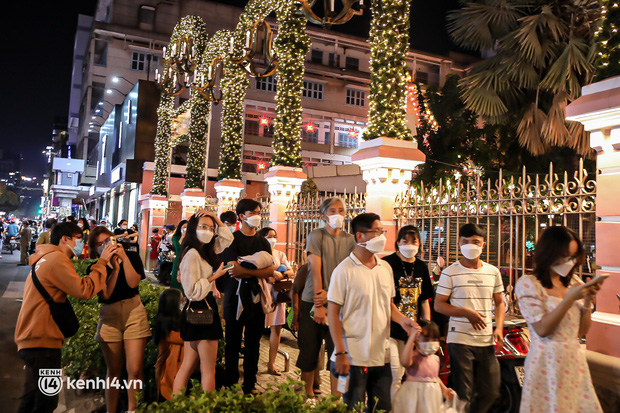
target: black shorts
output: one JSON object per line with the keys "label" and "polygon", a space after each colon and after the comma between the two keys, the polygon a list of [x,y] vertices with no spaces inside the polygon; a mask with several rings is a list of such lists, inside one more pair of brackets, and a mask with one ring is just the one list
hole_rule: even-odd
{"label": "black shorts", "polygon": [[[186,321],[187,303],[182,312],[180,330],[180,334],[183,341],[217,340],[223,337],[223,331],[217,305],[212,292],[209,292],[206,299],[209,304],[210,308],[214,310],[214,319],[212,325],[197,325],[191,324]],[[206,309],[207,306],[204,300],[199,301],[192,301],[191,305],[193,309]]]}
{"label": "black shorts", "polygon": [[329,332],[329,327],[326,325],[321,325],[314,322],[310,316],[310,312],[314,304],[300,300],[300,309],[298,339],[299,353],[296,365],[303,372],[309,372],[314,371],[317,367],[319,358],[319,354],[323,340],[325,341],[325,347],[327,351],[327,361],[330,358],[334,350],[334,345]]}

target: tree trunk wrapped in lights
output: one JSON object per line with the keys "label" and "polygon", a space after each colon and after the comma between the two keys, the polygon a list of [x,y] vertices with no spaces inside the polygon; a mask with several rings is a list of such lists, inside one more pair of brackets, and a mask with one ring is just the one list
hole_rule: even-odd
{"label": "tree trunk wrapped in lights", "polygon": [[274,123],[273,150],[272,165],[302,167],[301,148],[301,128],[303,120],[302,95],[304,87],[304,75],[305,71],[304,60],[311,43],[311,39],[305,32],[307,20],[305,16],[299,12],[293,0],[286,0],[281,5],[278,11],[278,31],[274,47],[278,60],[278,80],[276,98],[276,117]]}
{"label": "tree trunk wrapped in lights", "polygon": [[[218,180],[225,179],[240,179],[242,159],[241,149],[243,141],[243,128],[245,112],[244,107],[244,102],[249,81],[245,72],[238,65],[234,64],[227,59],[224,68],[224,75],[221,86],[222,92],[223,106],[221,126],[221,155],[218,170]],[[262,0],[251,0],[240,17],[240,21],[234,33],[234,50],[243,50],[247,30],[251,29],[255,23],[266,18],[276,7],[277,2],[273,0],[268,1]]]}
{"label": "tree trunk wrapped in lights", "polygon": [[[200,62],[206,46],[207,38],[206,25],[200,17],[191,15],[181,19],[175,27],[170,39],[170,46],[164,55],[164,78],[169,80],[164,82],[158,109],[158,123],[155,146],[155,169],[151,194],[166,196],[168,192],[168,173],[170,166],[170,152],[174,144],[171,140],[171,131],[173,119],[189,107],[192,111],[189,135],[190,149],[187,170],[186,188],[201,187],[202,172],[204,168],[206,122],[206,118],[200,118],[207,109],[205,99],[201,99],[195,94],[191,95],[191,102],[175,111],[174,104],[174,94],[170,92],[176,87],[176,77],[179,73],[177,67],[173,62],[173,49],[181,39],[192,43],[191,56],[185,56],[196,62]],[[172,73],[172,78],[166,78],[165,73]],[[189,77],[192,73],[186,73]]]}
{"label": "tree trunk wrapped in lights", "polygon": [[372,0],[371,5],[372,19],[369,40],[371,55],[370,63],[371,71],[371,79],[369,95],[369,124],[362,138],[368,140],[384,136],[404,140],[413,140],[411,132],[407,127],[406,120],[407,80],[408,71],[406,60],[409,49],[409,22],[410,0]]}

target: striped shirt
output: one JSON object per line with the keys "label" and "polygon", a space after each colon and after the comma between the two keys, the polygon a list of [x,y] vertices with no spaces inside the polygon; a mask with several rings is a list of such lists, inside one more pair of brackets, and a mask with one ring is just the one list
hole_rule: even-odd
{"label": "striped shirt", "polygon": [[483,267],[476,269],[466,268],[457,261],[444,270],[440,277],[436,293],[449,297],[450,304],[456,307],[471,309],[485,316],[486,328],[476,331],[466,317],[450,317],[449,328],[447,338],[447,343],[455,343],[473,346],[484,346],[493,345],[493,329],[492,324],[494,300],[492,294],[504,292],[504,288],[499,270],[494,266],[481,261]]}

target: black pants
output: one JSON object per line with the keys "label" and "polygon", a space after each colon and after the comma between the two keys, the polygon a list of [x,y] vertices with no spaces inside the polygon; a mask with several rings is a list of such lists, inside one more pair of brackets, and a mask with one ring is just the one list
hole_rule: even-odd
{"label": "black pants", "polygon": [[226,319],[225,332],[225,386],[230,387],[238,383],[239,379],[239,355],[243,336],[245,340],[245,349],[243,367],[244,374],[243,389],[244,393],[249,393],[255,389],[258,368],[260,341],[264,327],[265,317],[260,306],[254,306],[252,316],[243,321],[238,321],[234,319]]}
{"label": "black pants", "polygon": [[57,407],[59,398],[58,395],[52,396],[46,396],[40,391],[38,386],[39,374],[39,369],[61,369],[61,349],[41,348],[29,348],[20,350],[18,353],[25,363],[25,382],[24,389],[18,413],[52,413]]}
{"label": "black pants", "polygon": [[459,398],[469,403],[469,411],[473,413],[486,413],[499,396],[501,378],[500,367],[495,354],[494,346],[479,347],[453,343],[448,343],[448,350],[451,366],[451,383]]}
{"label": "black pants", "polygon": [[[387,412],[391,411],[391,397],[390,390],[392,379],[392,374],[389,362],[383,366],[373,367],[350,366],[348,391],[343,394],[343,401],[350,409],[354,409],[358,403],[365,403],[367,399],[366,412],[373,412],[379,410],[383,410]],[[331,372],[336,376],[335,371]]]}
{"label": "black pants", "polygon": [[[334,350],[334,345],[327,325],[321,325],[316,323],[310,316],[310,312],[314,304],[301,300],[300,305],[298,340],[299,352],[296,365],[303,372],[312,372],[317,368],[321,347],[324,340],[325,346],[329,360]],[[321,370],[325,367],[321,365]]]}

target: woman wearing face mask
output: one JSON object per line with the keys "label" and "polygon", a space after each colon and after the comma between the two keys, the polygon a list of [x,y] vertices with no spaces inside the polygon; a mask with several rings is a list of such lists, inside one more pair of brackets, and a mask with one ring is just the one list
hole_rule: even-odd
{"label": "woman wearing face mask", "polygon": [[[277,353],[280,342],[282,326],[286,323],[286,303],[278,303],[274,312],[266,314],[265,319],[265,327],[270,329],[270,339],[269,360],[267,365],[268,373],[277,376],[281,376],[281,372],[276,369],[275,364]],[[271,246],[274,263],[278,268],[275,275],[279,278],[294,278],[294,273],[289,263],[285,253],[275,248],[277,237],[276,231],[271,228],[267,227],[260,230],[259,234],[267,239]],[[268,283],[275,300],[275,295],[272,288],[275,279],[270,278]]]}
{"label": "woman wearing face mask", "polygon": [[454,391],[446,387],[439,378],[440,360],[437,354],[440,348],[440,332],[438,326],[433,321],[421,320],[419,324],[423,331],[410,335],[399,360],[406,369],[406,380],[394,398],[392,413],[406,413],[410,412],[421,413],[436,413],[441,411],[443,396],[450,400],[454,397]]}
{"label": "woman wearing face mask", "polygon": [[88,239],[90,232],[90,226],[87,219],[83,217],[78,219],[77,224],[82,230],[83,247],[82,256],[79,256],[79,258],[87,257],[89,255],[88,252]]}
{"label": "woman wearing face mask", "polygon": [[[111,381],[117,379],[120,383],[123,364],[124,359],[130,385],[128,389],[128,411],[134,411],[136,407],[136,394],[143,389],[138,383],[142,380],[142,369],[143,359],[147,338],[151,336],[151,332],[146,311],[140,299],[138,288],[140,281],[146,277],[141,259],[136,252],[126,251],[122,248],[117,248],[118,258],[110,261],[107,268],[108,274],[106,285],[108,291],[99,294],[99,301],[102,305],[95,340],[99,342],[102,349],[107,368],[107,378]],[[113,242],[114,235],[106,228],[99,226],[91,231],[89,239],[90,258],[99,258],[105,246]],[[105,390],[106,409],[110,412],[116,412],[120,389],[111,386]]]}
{"label": "woman wearing face mask", "polygon": [[[423,261],[416,258],[421,246],[419,230],[414,226],[409,225],[400,229],[397,235],[397,240],[395,244],[396,252],[383,258],[391,267],[393,271],[396,294],[394,298],[394,303],[404,315],[414,320],[431,320],[431,313],[429,299],[434,298],[434,291],[430,277],[428,266]],[[398,323],[391,322],[390,343],[390,362],[392,373],[391,397],[393,399],[401,383],[405,368],[401,365],[399,355],[401,355],[409,336]]]}
{"label": "woman wearing face mask", "polygon": [[[215,369],[217,354],[218,340],[223,337],[223,333],[217,306],[213,292],[216,279],[228,272],[223,269],[224,264],[220,262],[218,255],[233,242],[233,235],[213,213],[207,212],[198,216],[194,214],[187,223],[187,230],[182,244],[181,259],[179,269],[183,290],[188,300],[183,310],[181,318],[181,337],[184,341],[184,359],[174,381],[173,393],[178,394],[186,387],[190,376],[199,362],[201,374],[201,383],[204,391],[211,391],[215,389]],[[213,318],[211,323],[205,324],[191,324],[187,318],[188,312],[200,311],[212,309]]]}
{"label": "woman wearing face mask", "polygon": [[586,261],[582,242],[573,231],[563,226],[553,226],[544,231],[537,243],[534,255],[534,275],[524,275],[517,283],[515,289],[521,312],[528,324],[531,337],[530,349],[525,362],[525,379],[522,392],[520,412],[602,412],[601,407],[593,387],[585,354],[577,339],[584,336],[589,331],[593,303],[602,281],[584,283],[573,274]]}
{"label": "woman wearing face mask", "polygon": [[181,249],[181,245],[184,239],[187,227],[187,220],[183,220],[179,222],[179,223],[172,237],[172,241],[175,252],[175,257],[172,268],[171,273],[171,278],[170,287],[183,291],[180,279],[180,276],[178,272],[178,269],[180,261]]}

